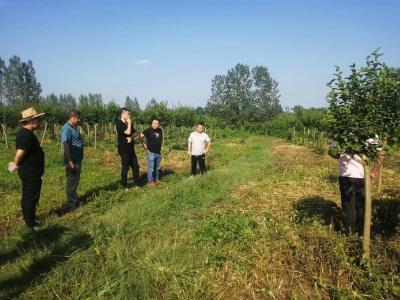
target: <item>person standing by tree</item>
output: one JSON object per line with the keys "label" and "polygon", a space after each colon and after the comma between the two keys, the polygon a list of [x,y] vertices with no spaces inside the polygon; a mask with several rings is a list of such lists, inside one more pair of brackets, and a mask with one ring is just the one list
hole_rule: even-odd
{"label": "person standing by tree", "polygon": [[84,147],[81,135],[77,125],[80,120],[80,111],[73,109],[69,110],[69,119],[63,126],[61,130],[61,143],[63,144],[64,154],[64,161],[66,172],[66,191],[67,201],[66,210],[71,211],[77,208],[79,205],[77,190],[79,184],[81,172],[81,167],[84,154]]}
{"label": "person standing by tree", "polygon": [[[344,153],[340,153],[337,148],[338,144],[334,141],[331,145],[328,154],[332,157],[339,160],[339,185],[341,197],[341,205],[344,217],[344,224],[346,233],[363,235],[364,221],[365,193],[365,184],[364,167],[360,156],[349,149]],[[382,150],[376,163],[371,172],[371,178],[375,179],[384,159],[384,152]],[[368,143],[372,144],[377,142],[371,138]]]}
{"label": "person standing by tree", "polygon": [[146,142],[143,146],[147,152],[147,168],[148,186],[155,186],[159,183],[161,168],[160,161],[161,163],[161,150],[163,138],[163,132],[160,127],[160,121],[154,118],[151,123],[151,127],[146,129],[139,135],[142,140],[146,137]]}
{"label": "person standing by tree", "polygon": [[117,132],[118,138],[118,152],[121,158],[121,173],[122,185],[125,190],[129,189],[128,188],[128,182],[127,178],[130,167],[132,169],[134,181],[134,185],[136,188],[139,184],[140,179],[139,176],[139,166],[134,146],[134,137],[136,136],[136,132],[133,127],[130,112],[128,108],[122,108],[121,111],[120,119],[117,120],[116,125]]}
{"label": "person standing by tree", "polygon": [[202,174],[206,173],[206,164],[205,166],[206,153],[210,150],[211,146],[211,141],[208,135],[204,131],[204,126],[201,124],[196,124],[196,131],[191,133],[188,139],[188,154],[191,155],[191,176],[195,176],[197,172],[197,164],[199,164],[200,172]]}
{"label": "person standing by tree", "polygon": [[9,171],[13,172],[18,170],[18,173],[22,183],[22,192],[21,205],[23,218],[27,227],[28,227],[34,231],[40,230],[35,219],[36,208],[39,201],[42,183],[42,177],[44,173],[44,153],[34,133],[40,126],[40,121],[44,113],[37,113],[33,107],[22,111],[22,118],[20,121],[22,127],[18,132],[16,136],[16,153],[14,162],[9,164]]}

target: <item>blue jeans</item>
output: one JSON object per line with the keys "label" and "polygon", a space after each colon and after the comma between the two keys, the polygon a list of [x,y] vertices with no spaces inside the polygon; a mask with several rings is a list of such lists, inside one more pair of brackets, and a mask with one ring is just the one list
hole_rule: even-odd
{"label": "blue jeans", "polygon": [[162,154],[154,153],[147,151],[147,172],[148,182],[155,182],[159,181],[160,175],[161,165],[160,167],[161,155]]}

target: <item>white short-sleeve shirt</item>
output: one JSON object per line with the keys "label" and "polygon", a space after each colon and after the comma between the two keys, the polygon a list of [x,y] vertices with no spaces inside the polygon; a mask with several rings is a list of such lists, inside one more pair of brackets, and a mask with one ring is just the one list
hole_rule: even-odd
{"label": "white short-sleeve shirt", "polygon": [[206,148],[207,143],[211,141],[208,135],[205,133],[192,132],[189,137],[188,140],[192,145],[191,150],[191,154],[196,156],[204,154],[204,152]]}
{"label": "white short-sleeve shirt", "polygon": [[364,178],[364,168],[362,163],[361,162],[361,158],[357,155],[341,154],[340,158],[339,159],[339,176],[343,177],[360,178]]}
{"label": "white short-sleeve shirt", "polygon": [[[363,178],[365,177],[363,164],[362,164],[360,156],[356,154],[354,155],[345,154],[341,154],[339,160],[339,175],[340,177]],[[371,144],[371,145],[379,143],[379,139],[377,135],[375,138],[371,138],[366,141],[366,144]],[[331,143],[331,147],[335,147],[337,146],[337,142],[335,141]],[[377,148],[380,152],[383,148]]]}
{"label": "white short-sleeve shirt", "polygon": [[[362,163],[361,162],[361,158],[357,155],[344,154],[342,153],[339,158],[339,176],[342,177],[360,178],[364,178],[364,168]],[[337,146],[337,142],[335,141],[329,146],[333,148]]]}

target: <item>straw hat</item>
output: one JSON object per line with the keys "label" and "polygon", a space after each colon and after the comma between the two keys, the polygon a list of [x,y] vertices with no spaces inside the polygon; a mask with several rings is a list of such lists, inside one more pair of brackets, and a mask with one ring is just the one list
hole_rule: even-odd
{"label": "straw hat", "polygon": [[46,113],[39,113],[34,109],[36,108],[31,107],[21,112],[22,118],[19,122],[26,122],[43,116]]}

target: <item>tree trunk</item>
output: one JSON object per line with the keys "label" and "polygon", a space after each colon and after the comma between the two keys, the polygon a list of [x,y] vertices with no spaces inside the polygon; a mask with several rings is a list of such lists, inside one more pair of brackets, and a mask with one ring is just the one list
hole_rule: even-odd
{"label": "tree trunk", "polygon": [[370,166],[368,162],[364,163],[365,186],[365,205],[364,218],[363,241],[363,248],[364,256],[368,258],[370,254],[370,237],[372,218],[372,198],[371,185],[370,170]]}

